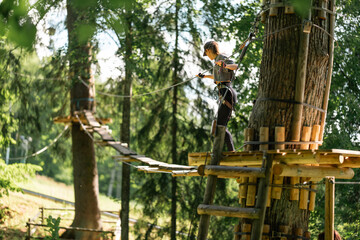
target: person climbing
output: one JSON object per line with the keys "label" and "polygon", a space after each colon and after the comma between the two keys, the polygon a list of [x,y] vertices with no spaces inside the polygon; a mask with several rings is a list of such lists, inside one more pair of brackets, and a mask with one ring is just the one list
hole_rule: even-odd
{"label": "person climbing", "polygon": [[[236,70],[238,66],[233,60],[229,59],[223,54],[220,53],[218,43],[215,41],[210,41],[205,43],[203,56],[207,56],[211,60],[215,60],[215,65],[213,69],[213,74],[209,75],[205,75],[201,73],[195,76],[202,78],[208,78],[213,79],[218,89],[219,96],[221,104],[220,104],[216,120],[216,125],[221,125],[226,127],[231,117],[231,114],[237,99],[235,90],[231,87],[231,83],[235,75],[234,71]],[[230,132],[226,128],[225,138],[225,142],[227,146],[228,151],[235,151],[232,137]]]}

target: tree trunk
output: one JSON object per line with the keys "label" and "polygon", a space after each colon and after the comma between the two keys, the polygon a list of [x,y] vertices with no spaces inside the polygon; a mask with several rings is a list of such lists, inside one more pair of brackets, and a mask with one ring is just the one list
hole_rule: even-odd
{"label": "tree trunk", "polygon": [[[129,240],[129,213],[130,191],[130,166],[124,163],[122,165],[122,178],[121,201],[121,240]],[[132,91],[132,63],[131,59],[132,53],[132,28],[131,13],[127,11],[125,19],[126,28],[125,51],[125,78],[123,95],[130,96]],[[130,148],[130,125],[131,103],[131,98],[124,98],[123,105],[123,110],[121,130],[121,142],[127,143]]]}
{"label": "tree trunk", "polygon": [[[75,197],[75,215],[74,220],[71,226],[78,227],[96,229],[101,229],[101,219],[98,198],[98,176],[94,145],[93,139],[84,132],[80,130],[80,124],[72,123],[72,144],[73,166],[74,185]],[[67,0],[67,7],[68,50],[69,60],[69,78],[72,82],[71,97],[71,115],[75,117],[76,111],[89,110],[95,112],[94,98],[95,94],[93,87],[87,88],[80,80],[80,79],[90,86],[93,86],[94,80],[91,71],[91,58],[92,54],[91,35],[86,39],[82,39],[77,28],[81,25],[84,25],[95,22],[95,19],[91,18],[88,9],[75,7],[73,1]],[[85,239],[100,239],[99,234],[87,232],[73,231],[67,231],[62,237],[66,238]]]}
{"label": "tree trunk", "polygon": [[[299,70],[304,66],[299,61],[305,62],[299,56],[301,52],[307,54],[306,75],[305,87],[303,97],[303,102],[319,108],[323,108],[323,99],[326,82],[326,76],[328,72],[329,50],[329,36],[323,31],[318,28],[312,27],[311,32],[308,36],[303,31],[302,23],[303,19],[295,14],[284,14],[284,8],[278,8],[278,12],[277,16],[271,17],[267,16],[265,27],[265,34],[269,34],[264,41],[262,62],[260,72],[260,76],[258,93],[258,97],[250,117],[249,127],[255,129],[255,139],[259,139],[259,131],[260,127],[269,127],[269,142],[274,141],[274,130],[276,126],[285,126],[286,141],[295,140],[290,131],[294,120],[294,109],[300,108],[300,127],[305,126],[312,126],[320,123],[321,112],[314,108],[294,103],[296,92],[295,93],[297,79],[301,78]],[[292,235],[296,229],[300,228],[305,232],[308,227],[309,211],[305,210],[299,209],[299,201],[289,201],[289,190],[283,189],[280,200],[272,199],[271,206],[267,211],[265,224],[270,224],[272,231],[280,231],[279,226],[290,226]],[[328,31],[328,20],[320,20],[317,16],[317,11],[311,10],[311,21],[315,24],[322,27]],[[306,38],[309,37],[308,51],[304,47]],[[290,179],[285,179],[283,184],[290,184]],[[300,145],[293,145],[286,148],[296,148]],[[287,102],[282,102],[277,100],[291,100]],[[317,5],[319,1],[314,1]],[[287,27],[289,29],[280,30]],[[275,146],[269,146],[270,149]]]}
{"label": "tree trunk", "polygon": [[[177,107],[178,101],[177,92],[178,90],[176,85],[173,89],[172,113],[172,151],[171,149],[172,155],[172,164],[178,164],[177,158]],[[179,63],[178,48],[179,32],[178,23],[180,3],[180,0],[176,0],[175,5],[175,46],[173,64],[173,85],[177,84],[178,80]],[[171,200],[172,198],[171,209],[171,240],[176,240],[176,228],[177,212],[176,214],[177,208],[177,181],[174,176],[172,179],[172,195]]]}

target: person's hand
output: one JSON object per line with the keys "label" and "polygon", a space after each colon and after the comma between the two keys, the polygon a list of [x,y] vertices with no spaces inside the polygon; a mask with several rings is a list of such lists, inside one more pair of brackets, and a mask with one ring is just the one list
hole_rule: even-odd
{"label": "person's hand", "polygon": [[196,75],[196,76],[200,78],[204,78],[206,76],[204,74],[200,73]]}

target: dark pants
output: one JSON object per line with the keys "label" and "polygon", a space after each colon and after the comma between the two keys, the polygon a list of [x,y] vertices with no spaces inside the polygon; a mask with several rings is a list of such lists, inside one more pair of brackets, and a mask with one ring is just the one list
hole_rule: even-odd
{"label": "dark pants", "polygon": [[[229,119],[230,121],[232,111],[229,107],[224,104],[221,104],[218,110],[217,123],[217,125],[227,126]],[[236,102],[236,94],[234,90],[230,87],[226,93],[227,88],[220,88],[219,93],[222,97],[223,100],[225,94],[225,99],[231,104],[233,105],[233,107]],[[225,143],[227,146],[228,151],[233,151],[235,150],[231,134],[226,128],[225,139]]]}

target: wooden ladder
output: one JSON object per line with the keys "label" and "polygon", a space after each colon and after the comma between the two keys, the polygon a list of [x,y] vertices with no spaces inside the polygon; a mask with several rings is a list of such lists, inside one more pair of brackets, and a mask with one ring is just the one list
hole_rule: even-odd
{"label": "wooden ladder", "polygon": [[[236,167],[218,166],[221,159],[221,153],[223,148],[225,135],[225,126],[217,126],[217,133],[214,140],[213,153],[210,164],[199,168],[199,173],[202,175],[208,175],[207,183],[204,196],[203,203],[198,206],[197,210],[200,215],[200,219],[198,237],[199,240],[206,240],[210,221],[210,215],[219,216],[253,219],[251,234],[251,240],[261,240],[263,230],[266,207],[272,166],[272,155],[268,155],[264,150],[263,159],[263,163],[261,168]],[[243,208],[231,207],[212,205],[215,193],[217,176],[230,172],[237,177],[245,176],[248,177],[256,177],[260,178],[257,194],[257,199],[255,208]]]}

